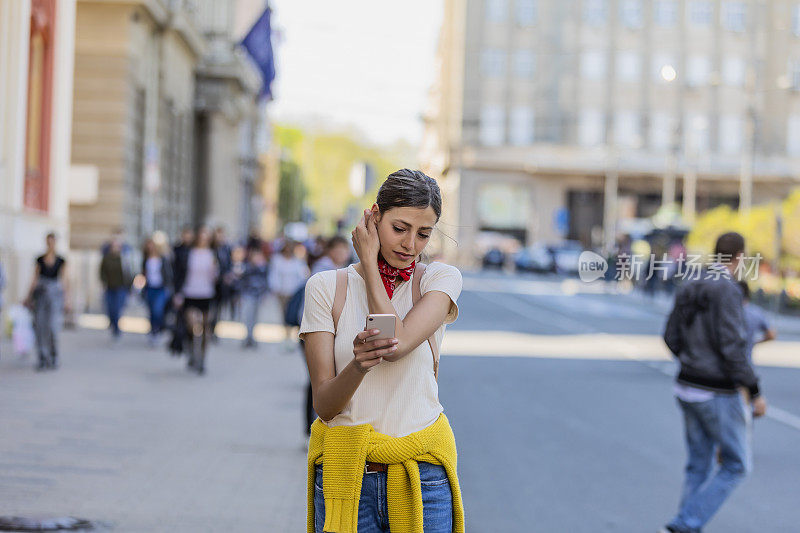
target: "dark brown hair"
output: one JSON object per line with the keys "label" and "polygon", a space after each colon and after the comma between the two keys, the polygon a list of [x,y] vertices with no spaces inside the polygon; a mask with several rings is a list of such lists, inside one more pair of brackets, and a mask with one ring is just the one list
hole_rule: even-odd
{"label": "dark brown hair", "polygon": [[740,253],[745,252],[745,240],[743,236],[736,232],[729,232],[719,236],[716,242],[714,255],[718,257],[721,262],[730,262]]}
{"label": "dark brown hair", "polygon": [[390,174],[381,186],[378,192],[376,202],[381,213],[384,213],[393,208],[400,207],[432,208],[438,221],[441,215],[441,209],[442,203],[440,190],[437,181],[418,170],[401,169]]}

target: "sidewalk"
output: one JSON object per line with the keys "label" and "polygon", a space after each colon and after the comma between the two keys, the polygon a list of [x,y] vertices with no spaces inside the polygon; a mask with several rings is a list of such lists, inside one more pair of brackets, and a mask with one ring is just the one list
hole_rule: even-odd
{"label": "sidewalk", "polygon": [[185,358],[171,358],[164,349],[148,349],[144,334],[125,334],[119,344],[112,344],[106,331],[79,329],[63,333],[61,367],[57,372],[34,373],[34,357],[19,359],[5,340],[0,348],[0,515],[45,516],[76,516],[106,523],[116,532],[304,531],[306,511],[306,456],[303,407],[306,372],[300,353],[275,343],[262,345],[257,351],[241,351],[237,340],[223,340],[209,349],[206,376],[200,377],[185,371]]}

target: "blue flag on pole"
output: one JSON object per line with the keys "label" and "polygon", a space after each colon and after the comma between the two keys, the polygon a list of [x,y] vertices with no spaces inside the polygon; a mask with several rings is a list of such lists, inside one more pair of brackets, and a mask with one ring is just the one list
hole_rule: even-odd
{"label": "blue flag on pole", "polygon": [[275,77],[275,69],[272,42],[271,41],[271,25],[270,21],[271,9],[267,7],[243,40],[242,45],[247,51],[254,61],[260,71],[262,78],[262,87],[259,97],[271,97],[271,84]]}

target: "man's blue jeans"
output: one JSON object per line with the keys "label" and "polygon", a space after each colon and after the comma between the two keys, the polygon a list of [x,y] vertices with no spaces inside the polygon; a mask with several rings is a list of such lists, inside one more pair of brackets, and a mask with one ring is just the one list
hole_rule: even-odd
{"label": "man's blue jeans", "polygon": [[[675,530],[688,533],[698,532],[713,516],[735,488],[752,471],[752,463],[750,438],[751,418],[741,394],[737,393],[716,393],[713,399],[702,402],[686,402],[678,400],[683,411],[688,455],[685,473],[685,481],[678,514],[668,525]],[[717,449],[721,462],[717,464]]]}
{"label": "man's blue jeans", "polygon": [[[423,508],[423,528],[426,533],[452,533],[452,495],[448,477],[443,466],[423,462],[419,462]],[[358,533],[389,532],[387,488],[387,473],[383,472],[364,473],[358,513]],[[316,533],[323,533],[325,510],[322,483],[322,465],[316,465],[314,500],[315,513],[314,520]]]}
{"label": "man's blue jeans", "polygon": [[115,337],[120,334],[119,323],[126,301],[128,293],[127,289],[123,288],[116,288],[114,289],[106,289],[105,294],[105,302],[107,314],[112,332]]}

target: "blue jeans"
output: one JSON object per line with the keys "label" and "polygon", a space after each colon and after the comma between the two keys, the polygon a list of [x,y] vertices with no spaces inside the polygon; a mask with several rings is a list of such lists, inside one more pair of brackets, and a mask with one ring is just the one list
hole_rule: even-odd
{"label": "blue jeans", "polygon": [[261,298],[260,296],[248,293],[243,293],[241,296],[241,305],[243,320],[245,324],[247,332],[246,339],[247,342],[254,342],[253,332],[258,318],[258,313],[261,302]]}
{"label": "blue jeans", "polygon": [[109,319],[111,329],[114,336],[120,335],[119,320],[126,302],[128,291],[124,288],[115,288],[113,289],[106,289],[105,294],[105,302],[107,315]]}
{"label": "blue jeans", "polygon": [[160,333],[164,327],[165,308],[169,297],[169,293],[167,289],[163,287],[153,288],[155,287],[145,287],[145,299],[149,310],[151,327],[151,334]]}
{"label": "blue jeans", "polygon": [[[420,462],[419,466],[423,507],[423,528],[425,533],[452,533],[452,495],[448,477],[443,466]],[[389,532],[387,488],[387,473],[383,472],[364,473],[359,505],[357,529],[359,533]],[[322,483],[322,465],[316,465],[314,495],[314,515],[315,533],[323,533],[325,510]]]}
{"label": "blue jeans", "polygon": [[[751,421],[749,412],[741,395],[717,393],[712,400],[701,402],[686,402],[678,400],[683,411],[688,455],[685,471],[685,480],[678,514],[668,525],[675,530],[688,533],[700,532],[702,527],[710,520],[736,487],[752,470],[750,435]],[[722,463],[717,465],[717,449]]]}

